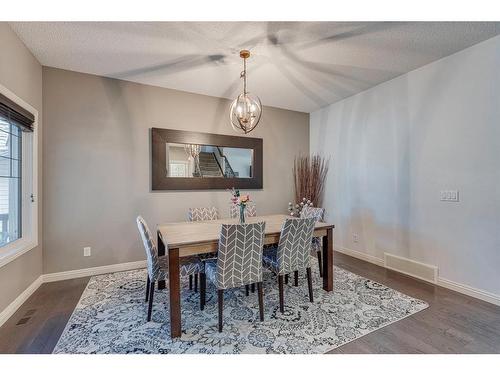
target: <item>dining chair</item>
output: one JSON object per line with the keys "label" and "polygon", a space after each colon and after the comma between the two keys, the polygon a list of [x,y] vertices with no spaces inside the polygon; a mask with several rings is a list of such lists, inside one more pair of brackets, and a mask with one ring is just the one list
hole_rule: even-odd
{"label": "dining chair", "polygon": [[[245,211],[245,216],[248,217],[256,217],[257,215],[256,208],[256,204],[253,202],[249,202],[246,204]],[[230,217],[233,218],[239,218],[240,212],[239,206],[233,203],[230,203]],[[255,291],[255,284],[250,285],[252,293],[256,292]],[[249,287],[247,284],[246,289],[246,293],[248,297],[249,291]]]}
{"label": "dining chair", "polygon": [[[245,216],[248,217],[253,217],[257,216],[256,208],[256,204],[253,202],[248,202],[245,208]],[[231,202],[230,207],[230,217],[233,218],[239,218],[239,206]]]}
{"label": "dining chair", "polygon": [[[216,207],[212,206],[213,207],[206,207],[188,208],[188,221],[202,221],[215,220],[219,219],[218,211]],[[216,257],[216,253],[209,253],[207,254],[201,254],[200,257],[202,260],[213,259]],[[197,293],[198,281],[198,276],[196,273],[194,276],[194,289]],[[189,275],[189,289],[191,290],[193,286],[193,275]]]}
{"label": "dining chair", "polygon": [[[322,222],[324,219],[325,208],[320,208],[307,206],[302,209],[300,216],[302,218],[315,218],[316,222]],[[311,254],[316,256],[318,260],[318,264],[320,276],[323,277],[322,256],[322,237],[313,237],[311,247]]]}
{"label": "dining chair", "polygon": [[315,225],[315,218],[287,218],[283,224],[279,240],[278,245],[264,249],[263,256],[263,266],[278,275],[280,312],[284,313],[284,296],[283,279],[285,275],[294,272],[295,276],[295,284],[298,285],[298,274],[299,270],[306,269],[310,302],[313,302],[312,279],[310,264],[310,251],[312,236]]}
{"label": "dining chair", "polygon": [[189,208],[188,213],[188,221],[199,221],[212,220],[216,220],[220,217],[219,216],[217,208],[212,206],[213,207],[207,207]]}
{"label": "dining chair", "polygon": [[[147,321],[151,320],[155,283],[159,281],[168,279],[168,257],[164,256],[159,257],[157,253],[157,249],[150,231],[144,219],[140,215],[136,219],[139,232],[145,248],[147,260],[147,270],[148,274],[146,282],[146,303],[149,299]],[[184,257],[180,258],[180,277],[196,274],[201,274],[200,279],[204,279],[204,266],[199,257],[194,256],[190,257]],[[204,310],[205,300],[204,296],[205,290],[200,287],[200,309]],[[167,247],[166,252],[169,252]]]}
{"label": "dining chair", "polygon": [[[256,204],[253,202],[249,202],[246,204],[245,211],[245,216],[248,217],[256,217],[257,215],[256,208]],[[240,213],[239,206],[233,203],[230,203],[230,217],[233,218],[239,218]],[[255,284],[251,284],[251,290],[253,294],[255,291]],[[248,297],[249,291],[249,287],[247,284],[246,289],[246,293]]]}
{"label": "dining chair", "polygon": [[262,280],[263,275],[262,262],[262,253],[264,238],[265,221],[257,223],[243,224],[222,224],[219,240],[218,257],[215,259],[205,261],[205,277],[201,278],[200,289],[206,289],[206,277],[207,278],[216,286],[218,295],[218,326],[219,332],[222,332],[223,322],[223,304],[224,290],[244,286],[257,283],[260,320],[264,321],[264,314]]}

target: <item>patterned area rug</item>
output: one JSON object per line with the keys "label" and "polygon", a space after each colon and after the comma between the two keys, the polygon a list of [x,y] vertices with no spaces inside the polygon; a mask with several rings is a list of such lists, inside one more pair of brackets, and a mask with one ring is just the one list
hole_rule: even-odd
{"label": "patterned area rug", "polygon": [[279,313],[277,279],[272,273],[264,272],[265,322],[259,322],[257,292],[246,297],[244,288],[225,291],[224,316],[224,328],[222,334],[217,331],[217,297],[213,285],[207,285],[207,303],[204,311],[199,310],[199,295],[187,289],[187,280],[183,280],[182,295],[182,321],[183,333],[181,338],[172,340],[170,336],[168,308],[168,289],[156,292],[152,322],[146,322],[147,305],[144,301],[146,270],[136,270],[92,277],[53,352],[58,353],[300,353],[324,353],[385,326],[407,317],[428,307],[427,303],[410,297],[390,288],[335,266],[335,291],[329,294],[321,289],[322,281],[313,266],[314,284],[314,303],[309,303],[306,276],[299,277],[299,287],[293,287],[293,276],[285,289],[285,314]]}

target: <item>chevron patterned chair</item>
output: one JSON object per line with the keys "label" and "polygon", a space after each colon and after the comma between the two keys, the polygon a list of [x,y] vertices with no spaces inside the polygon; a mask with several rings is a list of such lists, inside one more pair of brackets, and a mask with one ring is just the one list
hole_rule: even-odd
{"label": "chevron patterned chair", "polygon": [[[218,211],[216,207],[212,206],[213,207],[206,207],[188,208],[188,221],[202,221],[215,220],[219,219],[219,215]],[[203,260],[212,259],[216,258],[216,253],[210,253],[208,254],[203,254],[199,256]],[[197,293],[198,281],[198,276],[196,273],[194,276],[194,289]],[[193,286],[193,275],[189,275],[189,289],[191,290]]]}
{"label": "chevron patterned chair", "polygon": [[200,207],[196,208],[189,208],[188,213],[188,221],[198,221],[215,220],[219,219],[219,216],[218,211],[216,207]]}
{"label": "chevron patterned chair", "polygon": [[219,320],[218,326],[219,332],[222,332],[223,322],[223,298],[224,290],[248,285],[256,283],[257,285],[259,306],[260,320],[264,321],[264,314],[262,280],[263,276],[262,261],[262,253],[264,237],[265,222],[242,224],[223,224],[221,229],[219,241],[218,258],[205,261],[205,274],[201,279],[200,289],[205,290],[206,276],[216,287],[218,291],[218,298]]}
{"label": "chevron patterned chair", "polygon": [[[253,217],[257,216],[256,210],[256,206],[254,202],[250,202],[246,204],[245,212],[245,216],[248,217]],[[239,218],[239,208],[240,207],[235,204],[231,203],[230,206],[230,217],[233,218]]]}
{"label": "chevron patterned chair", "polygon": [[[149,299],[147,321],[151,320],[153,300],[155,285],[156,282],[168,279],[168,259],[166,256],[158,257],[157,249],[150,231],[144,219],[140,215],[136,219],[139,232],[145,248],[147,259],[147,268],[148,274],[146,284],[146,303]],[[203,263],[199,257],[181,257],[180,272],[181,277],[200,273],[200,278],[204,279],[204,267]],[[200,294],[200,308],[204,310],[204,290],[202,290]]]}
{"label": "chevron patterned chair", "polygon": [[298,286],[298,274],[299,270],[306,269],[310,302],[313,302],[312,279],[310,264],[310,250],[313,232],[315,225],[315,218],[287,218],[282,227],[278,245],[264,249],[263,256],[263,265],[278,276],[280,312],[284,313],[284,292],[283,287],[285,275],[294,272],[295,278],[295,285]]}
{"label": "chevron patterned chair", "polygon": [[[257,217],[256,206],[254,202],[250,202],[246,204],[245,212],[245,216],[248,217]],[[233,218],[239,218],[239,213],[240,213],[238,205],[231,203],[230,206],[230,217]],[[251,284],[251,290],[253,294],[255,291],[255,284]],[[250,286],[246,285],[246,290],[247,296],[249,293],[249,287]]]}
{"label": "chevron patterned chair", "polygon": [[[322,222],[324,219],[325,208],[319,208],[307,206],[302,209],[300,216],[302,218],[315,218],[316,222]],[[322,263],[322,237],[315,237],[312,239],[311,254],[316,256],[318,260],[318,265],[321,278],[323,276]]]}

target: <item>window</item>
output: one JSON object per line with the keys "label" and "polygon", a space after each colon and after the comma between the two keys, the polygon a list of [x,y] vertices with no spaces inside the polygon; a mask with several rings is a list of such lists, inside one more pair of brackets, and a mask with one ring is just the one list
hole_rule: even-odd
{"label": "window", "polygon": [[34,247],[38,244],[37,225],[36,182],[36,131],[36,111],[5,88],[0,85],[0,266],[6,263]]}
{"label": "window", "polygon": [[169,177],[188,177],[188,162],[186,161],[170,161],[169,166],[170,164],[170,173]]}
{"label": "window", "polygon": [[22,186],[21,181],[22,149],[22,133],[19,127],[0,114],[0,246],[16,240],[20,238],[22,233],[22,213],[21,206]]}

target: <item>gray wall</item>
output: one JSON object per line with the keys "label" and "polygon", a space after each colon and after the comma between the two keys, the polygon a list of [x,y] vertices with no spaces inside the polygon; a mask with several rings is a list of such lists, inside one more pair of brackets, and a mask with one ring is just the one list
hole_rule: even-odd
{"label": "gray wall", "polygon": [[[440,282],[451,281],[500,296],[500,278],[498,270],[500,263],[500,73],[500,37],[495,37],[311,114],[311,152],[320,152],[332,155],[333,159],[328,178],[325,203],[329,219],[336,224],[335,247],[357,251],[373,259],[382,259],[385,252],[438,266]],[[459,189],[461,202],[440,202],[440,190]],[[353,242],[353,233],[359,234],[359,242]]]}
{"label": "gray wall", "polygon": [[[0,46],[2,46],[2,53],[0,57],[0,83],[39,111],[39,128],[42,124],[42,67],[20,40],[7,23],[0,21]],[[42,269],[42,224],[41,220],[42,214],[42,205],[39,201],[39,218],[38,222],[39,230],[39,246],[0,268],[0,312],[16,298],[35,280],[40,276]],[[42,196],[41,146],[42,132],[39,132],[39,163],[38,167],[39,185],[39,196]]]}
{"label": "gray wall", "polygon": [[[154,229],[155,223],[185,220],[188,207],[216,205],[224,216],[228,216],[229,193],[225,191],[150,192],[149,129],[155,127],[198,131],[234,135],[228,119],[228,100],[50,68],[43,68],[44,140],[44,273],[48,273],[145,259],[134,222],[135,216],[141,213]],[[264,138],[264,186],[262,190],[250,191],[251,196],[256,202],[260,214],[286,212],[287,204],[293,197],[292,166],[294,155],[309,152],[309,114],[266,107],[260,124],[251,136]],[[83,246],[92,246],[92,257],[83,257]]]}

